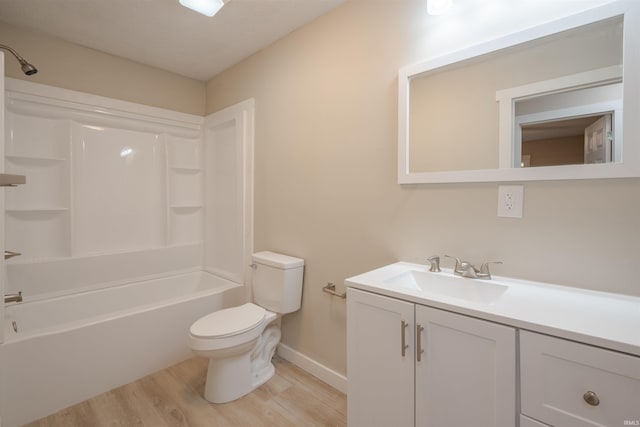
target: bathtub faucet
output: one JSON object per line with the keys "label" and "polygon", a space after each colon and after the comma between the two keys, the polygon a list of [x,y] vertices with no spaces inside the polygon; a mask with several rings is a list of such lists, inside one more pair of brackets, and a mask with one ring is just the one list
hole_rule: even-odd
{"label": "bathtub faucet", "polygon": [[21,291],[16,294],[6,294],[4,297],[4,301],[5,303],[14,302],[22,302],[23,300]]}

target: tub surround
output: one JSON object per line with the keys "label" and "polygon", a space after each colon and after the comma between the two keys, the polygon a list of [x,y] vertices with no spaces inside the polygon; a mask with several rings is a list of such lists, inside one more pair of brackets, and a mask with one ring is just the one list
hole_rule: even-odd
{"label": "tub surround", "polygon": [[249,264],[253,243],[252,185],[253,101],[249,100],[205,118],[28,82],[7,79],[4,156],[5,171],[25,173],[28,184],[6,197],[4,213],[5,246],[23,255],[6,262],[7,280],[2,282],[4,292],[23,291],[24,302],[6,307],[0,348],[3,386],[0,395],[3,422],[10,427],[21,424],[176,363],[192,355],[187,344],[188,328],[199,316],[246,302]]}
{"label": "tub surround", "polygon": [[22,291],[26,298],[58,295],[133,278],[199,267],[201,263],[203,188],[201,126],[204,118],[23,81],[7,79],[5,126],[5,171],[25,173],[29,183],[5,195],[5,246],[23,254],[7,262],[8,277],[5,292]]}
{"label": "tub surround", "polygon": [[4,292],[23,292],[26,301],[69,294],[127,282],[134,278],[151,277],[200,268],[239,283],[245,283],[253,244],[252,181],[253,99],[205,117],[196,116],[14,79],[6,79],[5,149],[4,164],[6,171],[27,174],[29,184],[7,193],[4,214],[6,247],[23,254],[6,262],[7,276]]}

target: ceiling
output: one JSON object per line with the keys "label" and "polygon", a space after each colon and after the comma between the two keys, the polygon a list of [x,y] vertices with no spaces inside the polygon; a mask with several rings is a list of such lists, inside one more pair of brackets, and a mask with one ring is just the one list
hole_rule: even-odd
{"label": "ceiling", "polygon": [[230,0],[215,17],[206,17],[181,6],[177,0],[0,0],[0,20],[8,24],[53,36],[76,44],[95,49],[202,81],[207,80],[344,2],[346,0]]}

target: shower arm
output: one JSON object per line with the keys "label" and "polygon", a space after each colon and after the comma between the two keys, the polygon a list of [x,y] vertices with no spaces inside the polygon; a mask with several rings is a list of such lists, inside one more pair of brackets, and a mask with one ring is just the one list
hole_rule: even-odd
{"label": "shower arm", "polygon": [[37,73],[37,69],[33,65],[29,63],[25,60],[12,48],[6,45],[0,44],[0,48],[9,52],[17,59],[21,66],[23,72],[27,75],[31,75]]}

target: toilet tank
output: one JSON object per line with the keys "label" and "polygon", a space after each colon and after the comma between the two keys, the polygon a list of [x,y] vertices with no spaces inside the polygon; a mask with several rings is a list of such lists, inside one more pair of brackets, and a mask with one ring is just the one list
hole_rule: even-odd
{"label": "toilet tank", "polygon": [[269,251],[264,251],[253,254],[254,273],[253,278],[253,288],[254,302],[268,310],[282,314],[290,313],[298,310],[301,305],[301,299],[303,278],[304,260],[297,258]]}

